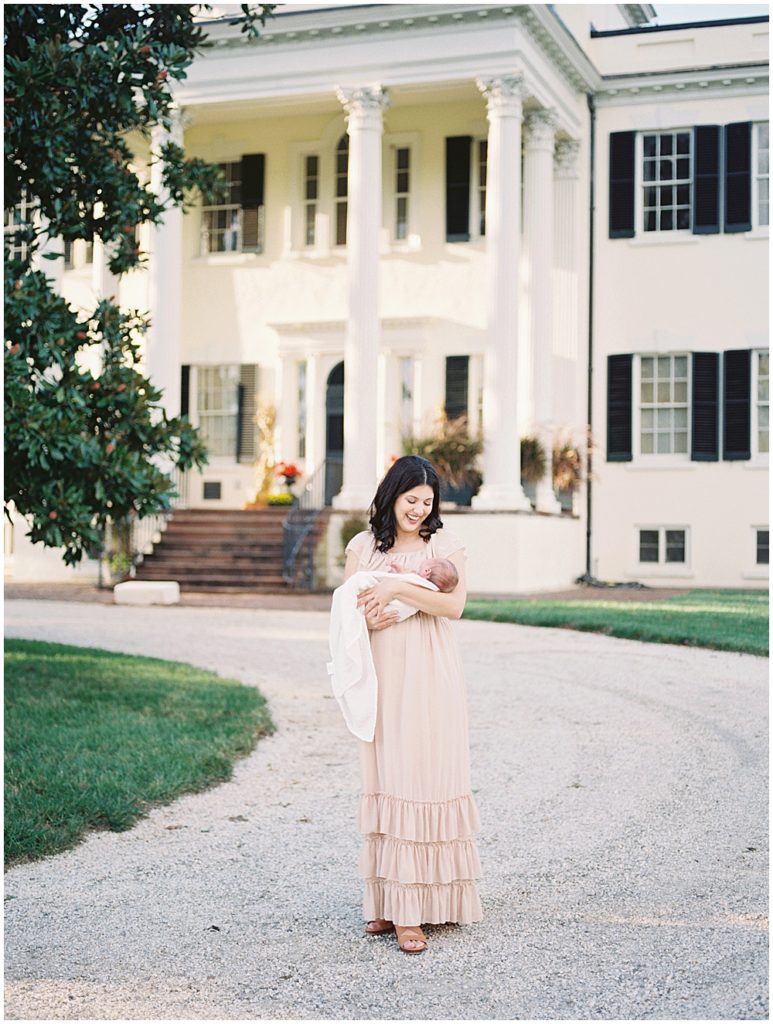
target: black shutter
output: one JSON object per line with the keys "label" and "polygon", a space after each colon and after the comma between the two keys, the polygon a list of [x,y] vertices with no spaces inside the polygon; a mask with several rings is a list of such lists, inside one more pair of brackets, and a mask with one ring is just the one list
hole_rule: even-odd
{"label": "black shutter", "polygon": [[726,124],[724,131],[725,143],[724,150],[725,172],[724,229],[726,233],[751,230],[751,122]]}
{"label": "black shutter", "polygon": [[471,155],[472,138],[468,136],[446,137],[446,241],[465,241],[470,239],[469,224]]}
{"label": "black shutter", "polygon": [[720,168],[722,137],[722,127],[715,125],[694,126],[693,133],[694,171],[693,202],[693,234],[718,233],[720,229]]}
{"label": "black shutter", "polygon": [[262,251],[263,245],[261,226],[261,209],[264,205],[265,155],[261,154],[242,155],[241,164],[242,245],[244,251]]}
{"label": "black shutter", "polygon": [[256,412],[257,382],[258,365],[244,364],[240,368],[240,381],[238,389],[237,436],[237,445],[236,458],[238,462],[247,463],[254,462],[257,457],[257,429],[255,421]]}
{"label": "black shutter", "polygon": [[750,443],[751,364],[751,350],[731,350],[724,352],[723,371],[723,406],[724,420],[723,443],[723,460],[745,460],[751,457]]}
{"label": "black shutter", "polygon": [[632,461],[632,353],[607,356],[607,461]]}
{"label": "black shutter", "polygon": [[189,416],[190,377],[190,365],[181,365],[181,372],[180,412],[180,416],[188,418]]}
{"label": "black shutter", "polygon": [[609,161],[609,238],[634,237],[634,223],[635,153],[635,131],[610,132]]}
{"label": "black shutter", "polygon": [[446,360],[445,409],[448,420],[452,420],[462,415],[468,415],[468,394],[469,356],[448,356]]}
{"label": "black shutter", "polygon": [[715,352],[694,352],[692,356],[691,447],[691,461],[717,461],[719,456],[719,354]]}

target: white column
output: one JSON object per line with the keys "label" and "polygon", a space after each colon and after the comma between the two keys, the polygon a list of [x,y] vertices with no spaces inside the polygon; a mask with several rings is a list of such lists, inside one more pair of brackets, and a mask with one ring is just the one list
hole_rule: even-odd
{"label": "white column", "polygon": [[471,501],[475,509],[529,510],[531,506],[520,485],[520,452],[517,422],[518,338],[518,274],[520,247],[520,178],[522,103],[527,91],[521,74],[477,81],[478,86],[486,98],[489,124],[486,207],[487,294],[487,346],[484,359],[483,428],[484,445],[483,462],[484,480],[480,491]]}
{"label": "white column", "polygon": [[524,245],[528,256],[530,303],[529,332],[532,369],[532,387],[534,398],[534,430],[546,453],[546,474],[536,485],[535,507],[538,512],[560,513],[561,507],[554,493],[552,478],[552,458],[554,427],[552,416],[553,377],[552,288],[553,248],[553,160],[557,116],[553,110],[540,109],[531,113],[526,120],[524,160]]}
{"label": "white column", "polygon": [[325,380],[321,370],[319,353],[314,352],[307,355],[306,386],[306,453],[305,462],[307,474],[313,473],[325,457],[325,419],[324,415],[325,403]]}
{"label": "white column", "polygon": [[[163,216],[163,222],[153,227],[151,234],[149,292],[151,326],[145,337],[145,366],[151,382],[163,391],[161,402],[170,418],[180,413],[180,369],[182,361],[182,240],[183,214],[180,207],[167,209]],[[183,146],[183,134],[181,116],[178,110],[170,133],[159,126],[153,129],[152,138],[151,188],[163,199],[165,192],[162,182],[163,165],[160,154],[162,145],[168,140]]]}
{"label": "white column", "polygon": [[380,86],[360,88],[339,88],[336,94],[346,109],[349,140],[347,243],[348,286],[348,315],[345,348],[344,435],[343,487],[333,501],[333,507],[350,510],[366,510],[372,501],[382,471],[377,462],[378,359],[380,346],[378,305],[379,242],[381,219],[383,112],[387,104],[386,95]]}
{"label": "white column", "polygon": [[[569,139],[557,142],[554,166],[554,318],[553,332],[556,369],[565,369],[555,381],[553,414],[559,426],[563,423],[575,424],[581,407],[577,382],[581,378],[584,395],[584,375],[577,373],[581,321],[579,300],[577,258],[577,221],[578,213],[577,196],[579,176],[578,167],[579,140]],[[570,373],[571,374],[571,400],[567,388]]]}

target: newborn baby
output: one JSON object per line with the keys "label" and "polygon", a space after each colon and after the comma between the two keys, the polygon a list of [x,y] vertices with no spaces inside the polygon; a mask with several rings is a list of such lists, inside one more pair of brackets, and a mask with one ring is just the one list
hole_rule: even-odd
{"label": "newborn baby", "polygon": [[[454,590],[459,581],[457,569],[452,560],[441,558],[428,558],[423,561],[417,570],[403,568],[398,561],[389,562],[391,572],[368,571],[363,574],[363,582],[357,586],[358,592],[373,585],[373,577],[380,578],[387,577],[393,573],[399,573],[409,576],[417,576],[428,582],[424,585],[443,593],[448,593]],[[384,613],[397,612],[402,621],[419,610],[397,598],[393,598],[384,608]]]}

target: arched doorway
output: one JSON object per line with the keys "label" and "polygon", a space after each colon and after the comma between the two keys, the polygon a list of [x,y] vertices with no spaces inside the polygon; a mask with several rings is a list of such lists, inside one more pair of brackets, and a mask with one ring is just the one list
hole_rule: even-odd
{"label": "arched doorway", "polygon": [[344,364],[342,360],[333,367],[328,376],[326,387],[326,397],[325,496],[325,505],[330,505],[334,496],[341,491],[343,476],[344,432]]}

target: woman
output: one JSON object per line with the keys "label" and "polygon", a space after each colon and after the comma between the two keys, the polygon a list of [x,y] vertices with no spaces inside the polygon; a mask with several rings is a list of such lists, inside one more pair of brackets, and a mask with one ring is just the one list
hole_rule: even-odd
{"label": "woman", "polygon": [[[443,527],[439,514],[439,479],[431,463],[415,455],[397,459],[379,485],[370,512],[370,529],[357,534],[347,545],[346,578],[359,569],[416,569],[426,557],[449,558],[457,568],[460,581],[451,593],[434,592],[402,581],[399,573],[362,592],[357,601],[366,617],[378,684],[378,706],[374,742],[359,741],[362,779],[358,827],[363,836],[359,870],[365,881],[364,912],[370,935],[395,929],[401,950],[418,954],[428,947],[422,923],[469,923],[483,919],[475,878],[481,873],[474,833],[480,830],[478,811],[471,793],[466,696],[462,664],[451,620],[461,618],[466,598],[465,550],[460,538]],[[384,612],[385,606],[395,597],[418,609],[418,613],[399,622],[396,613]]]}

